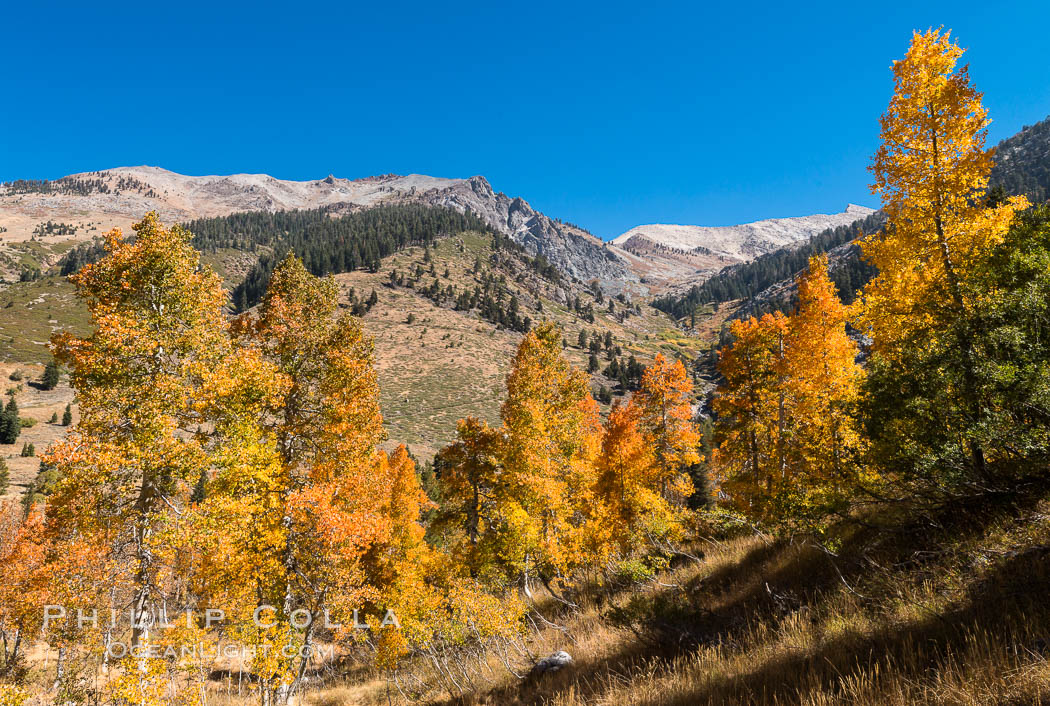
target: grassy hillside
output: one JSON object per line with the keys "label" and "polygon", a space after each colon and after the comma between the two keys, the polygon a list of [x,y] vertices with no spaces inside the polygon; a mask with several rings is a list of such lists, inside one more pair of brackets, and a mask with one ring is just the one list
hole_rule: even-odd
{"label": "grassy hillside", "polygon": [[[643,304],[614,300],[611,314],[608,298],[599,299],[589,287],[558,277],[545,277],[526,254],[499,244],[495,233],[471,231],[441,238],[432,247],[410,246],[382,259],[376,272],[365,269],[336,275],[347,309],[376,291],[377,303],[362,315],[365,326],[375,340],[384,414],[391,444],[406,443],[420,459],[426,459],[451,440],[458,420],[472,414],[494,422],[501,406],[505,378],[522,333],[494,323],[477,310],[457,310],[454,301],[436,302],[423,291],[435,281],[463,292],[499,279],[505,305],[513,297],[520,301],[521,311],[534,322],[550,318],[563,327],[569,358],[586,370],[591,352],[578,346],[580,331],[610,333],[622,362],[632,355],[643,365],[658,352],[690,360],[698,353],[700,343],[677,328],[669,317]],[[16,255],[42,269],[40,279],[19,282],[12,264],[0,296],[0,360],[12,366],[23,364],[41,365],[51,358],[46,342],[59,329],[88,334],[89,314],[65,276],[58,274],[73,241],[9,243],[0,255],[13,262]],[[204,253],[204,261],[222,275],[225,287],[231,292],[251,270],[265,246],[256,252],[217,246]],[[604,348],[597,356],[601,368],[592,376],[595,396],[605,387],[613,394],[623,393],[615,381],[600,374],[611,362]],[[37,444],[41,449],[64,432],[60,427],[45,430]],[[406,282],[392,286],[390,276],[395,271],[406,277]],[[580,312],[566,302],[580,298]],[[35,466],[35,461],[19,461],[17,465]],[[415,282],[415,273],[421,269],[424,274]]]}
{"label": "grassy hillside", "polygon": [[[590,351],[578,346],[580,330],[610,332],[623,360],[633,354],[644,364],[658,352],[688,358],[695,356],[699,342],[675,328],[669,318],[645,305],[622,320],[618,316],[627,306],[614,299],[614,314],[608,312],[608,299],[598,305],[595,294],[583,286],[551,282],[528,268],[521,259],[505,255],[493,263],[493,239],[487,234],[468,231],[439,241],[428,251],[422,247],[409,248],[383,260],[379,272],[358,271],[337,275],[348,307],[351,289],[356,298],[367,298],[374,289],[379,301],[362,318],[375,340],[384,415],[391,440],[407,443],[418,456],[428,457],[451,439],[457,420],[471,414],[495,422],[503,398],[505,377],[522,334],[487,321],[476,311],[457,311],[452,303],[437,304],[421,291],[437,280],[442,287],[454,286],[458,292],[475,288],[487,277],[505,277],[508,301],[512,295],[520,301],[522,312],[533,320],[550,319],[563,327],[567,357],[576,365],[586,370]],[[425,273],[414,286],[390,284],[390,273],[413,274],[420,267]],[[564,303],[567,294],[594,308],[593,323]],[[617,393],[616,383],[598,372],[591,377],[595,392],[604,386]],[[610,361],[604,352],[598,356],[603,371]],[[437,276],[428,274],[432,265]]]}
{"label": "grassy hillside", "polygon": [[[562,612],[555,600],[540,603],[549,625],[532,629],[508,665],[520,675],[527,674],[533,660],[563,649],[573,655],[573,665],[559,672],[519,679],[494,657],[467,665],[460,680],[464,693],[420,663],[400,678],[404,684],[429,683],[426,698],[439,703],[580,705],[605,704],[745,705],[749,704],[864,705],[1043,703],[1050,697],[1050,669],[1046,660],[1050,614],[1042,597],[1050,587],[1046,557],[1050,540],[1050,500],[1032,498],[1021,507],[987,508],[962,523],[945,516],[900,522],[889,535],[855,525],[843,531],[835,551],[809,543],[775,541],[747,532],[720,536],[691,548],[696,559],[682,557],[675,566],[649,580],[590,587],[578,613]],[[379,680],[364,686],[358,681],[355,703],[384,703]],[[322,692],[314,703],[330,703]]]}
{"label": "grassy hillside", "polygon": [[43,372],[43,366],[38,364],[0,363],[0,390],[13,392],[19,408],[19,416],[24,420],[30,420],[31,426],[24,427],[14,444],[0,444],[0,458],[4,459],[10,471],[10,484],[5,494],[0,492],[0,497],[16,498],[21,496],[36,476],[39,469],[39,457],[21,457],[22,446],[28,443],[33,444],[38,455],[68,429],[59,423],[51,423],[54,414],[60,423],[66,405],[73,402],[74,395],[64,375],[58,386],[52,390],[44,390],[37,384]]}

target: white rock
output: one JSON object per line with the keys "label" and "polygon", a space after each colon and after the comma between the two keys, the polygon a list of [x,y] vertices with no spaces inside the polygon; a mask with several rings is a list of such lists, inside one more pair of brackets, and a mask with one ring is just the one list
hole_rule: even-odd
{"label": "white rock", "polygon": [[565,651],[559,651],[537,662],[532,669],[532,674],[541,674],[549,672],[555,672],[571,664],[573,660],[570,654]]}

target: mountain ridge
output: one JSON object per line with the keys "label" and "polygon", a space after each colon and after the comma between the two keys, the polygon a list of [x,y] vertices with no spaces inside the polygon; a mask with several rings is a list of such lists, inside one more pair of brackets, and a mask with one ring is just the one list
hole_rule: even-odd
{"label": "mountain ridge", "polygon": [[763,254],[769,250],[759,250],[763,241],[769,244],[779,241],[780,246],[789,245],[834,226],[846,225],[874,213],[874,209],[850,203],[842,212],[834,214],[814,214],[803,216],[769,218],[732,226],[706,226],[675,224],[650,224],[637,226],[614,238],[611,243],[622,247],[628,245],[632,239],[639,237],[647,238],[657,244],[686,251],[701,247],[721,254],[743,258]]}
{"label": "mountain ridge", "polygon": [[533,255],[541,255],[573,280],[595,283],[607,293],[637,296],[685,288],[713,275],[727,265],[750,260],[762,254],[803,241],[818,231],[866,216],[871,210],[851,204],[841,213],[767,219],[734,226],[717,227],[655,224],[638,226],[607,243],[582,228],[545,215],[521,197],[498,191],[481,175],[462,178],[385,174],[353,179],[329,176],[312,180],[289,180],[258,173],[187,175],[156,166],[141,165],[72,174],[53,181],[13,181],[0,185],[0,224],[5,242],[17,242],[50,235],[53,220],[59,232],[76,240],[115,227],[127,229],[147,211],[156,211],[165,222],[183,222],[241,212],[300,210],[331,206],[339,214],[388,204],[415,203],[472,212],[496,230],[512,238]]}
{"label": "mountain ridge", "polygon": [[797,246],[826,230],[851,224],[869,216],[875,210],[851,203],[840,213],[764,219],[734,226],[709,226],[654,224],[638,226],[622,234],[610,242],[611,249],[629,262],[641,281],[658,290],[682,290],[706,280],[727,266],[746,262],[779,249]]}
{"label": "mountain ridge", "polygon": [[600,240],[579,228],[558,222],[535,209],[524,199],[497,192],[483,176],[458,179],[420,175],[383,175],[353,180],[334,177],[307,181],[281,180],[266,174],[246,174],[191,176],[152,166],[138,166],[72,174],[54,181],[14,181],[0,185],[0,227],[7,229],[2,238],[10,242],[30,240],[41,232],[43,220],[61,219],[63,235],[89,234],[116,226],[127,229],[147,211],[156,211],[165,222],[182,222],[202,217],[225,216],[235,212],[293,210],[337,205],[354,210],[385,204],[416,203],[445,206],[462,211],[469,210],[537,256],[541,254],[570,277],[582,281],[596,280],[606,291],[617,292],[630,288],[639,281],[622,260],[611,253]]}

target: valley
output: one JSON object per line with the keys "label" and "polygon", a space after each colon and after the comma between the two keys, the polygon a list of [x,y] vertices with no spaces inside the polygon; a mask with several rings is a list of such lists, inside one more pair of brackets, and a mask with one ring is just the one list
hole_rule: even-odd
{"label": "valley", "polygon": [[[174,597],[195,581],[193,599],[252,612],[261,594],[227,588],[242,580],[280,597],[294,584],[304,605],[318,596],[313,581],[329,582],[336,610],[397,605],[410,629],[397,633],[375,624],[367,641],[330,630],[317,639],[340,646],[338,656],[285,667],[299,706],[404,702],[500,704],[866,704],[1044,702],[1050,695],[1045,656],[1048,525],[1045,328],[1050,288],[1050,212],[1045,202],[1048,119],[1008,140],[987,192],[959,199],[965,232],[988,236],[965,253],[980,263],[966,274],[984,309],[954,306],[944,281],[908,303],[924,322],[952,313],[935,333],[878,318],[929,283],[911,273],[936,269],[920,247],[870,250],[910,225],[887,228],[888,213],[850,204],[842,213],[767,219],[737,226],[643,225],[607,243],[493,188],[485,178],[451,179],[415,175],[289,182],[262,175],[191,177],[148,167],[110,169],[46,181],[0,184],[0,375],[7,393],[0,429],[19,433],[0,449],[7,470],[6,511],[11,563],[24,577],[0,598],[33,621],[33,601],[59,586],[102,594],[113,576],[90,575],[86,559],[49,574],[37,507],[59,508],[48,522],[86,525],[106,542],[81,548],[78,531],[61,540],[92,558],[109,546],[134,547],[140,525],[156,519],[166,589]],[[194,686],[190,699],[237,706],[283,693],[256,662],[231,659],[157,680],[158,692]],[[52,336],[88,337],[101,320],[105,333],[66,351],[91,378],[95,417],[81,412],[66,370],[48,380]],[[17,678],[41,694],[63,678],[62,652],[7,653],[4,664],[29,664]],[[92,316],[67,276],[97,262],[105,275],[81,286],[124,305]],[[881,336],[900,335],[903,363],[858,330],[858,310]],[[962,389],[989,399],[981,429],[965,427],[975,413]],[[110,433],[114,408],[146,438]],[[163,306],[136,298],[141,280],[164,291]],[[107,258],[97,238],[114,225],[125,230]],[[125,676],[146,683],[139,670],[116,670],[104,689],[119,689]],[[981,387],[962,374],[972,355],[981,359]],[[158,426],[142,401],[176,411]],[[106,512],[126,523],[119,535],[95,518]],[[166,504],[135,514],[156,487]],[[40,454],[55,448],[58,468],[41,467]],[[1011,216],[984,230],[968,227],[998,214]],[[79,421],[95,439],[66,437]]]}
{"label": "valley", "polygon": [[[0,187],[0,360],[11,366],[39,366],[51,359],[48,342],[56,332],[88,333],[88,313],[63,274],[95,257],[87,247],[112,227],[131,233],[131,225],[150,209],[170,223],[226,218],[237,213],[327,208],[334,219],[380,207],[415,206],[450,209],[478,215],[493,231],[442,234],[432,247],[411,246],[383,258],[377,267],[335,273],[346,310],[375,291],[376,303],[360,314],[375,343],[385,421],[390,446],[404,442],[419,459],[427,460],[451,439],[459,419],[471,415],[494,422],[501,406],[503,382],[521,333],[431,292],[436,287],[471,292],[485,282],[507,307],[512,299],[530,321],[551,320],[563,329],[566,355],[576,365],[591,372],[592,392],[606,411],[611,400],[630,391],[609,367],[614,358],[624,369],[631,358],[646,366],[658,352],[688,362],[709,351],[733,305],[680,322],[648,304],[656,293],[682,290],[725,267],[779,247],[797,244],[827,225],[852,221],[866,212],[855,205],[838,215],[780,219],[731,228],[641,226],[606,244],[580,228],[537,213],[526,201],[496,192],[482,176],[465,179],[386,175],[354,180],[329,178],[294,183],[263,175],[189,177],[154,167],[123,167],[67,176],[50,182],[14,181]],[[250,246],[231,219],[227,238],[204,246],[204,261],[222,275],[225,287],[233,293],[261,257],[273,253],[276,240]],[[20,443],[3,450],[12,466],[11,496],[21,493],[35,475],[36,462],[19,457]],[[535,272],[528,261],[541,255],[558,273],[553,281]],[[35,433],[42,448],[59,437],[65,429],[42,426]],[[492,233],[505,236],[521,250],[501,253]],[[611,346],[580,345],[581,335],[611,338]],[[391,273],[407,276],[407,283],[392,284]],[[40,405],[29,387],[24,404]],[[711,388],[698,377],[702,393]]]}

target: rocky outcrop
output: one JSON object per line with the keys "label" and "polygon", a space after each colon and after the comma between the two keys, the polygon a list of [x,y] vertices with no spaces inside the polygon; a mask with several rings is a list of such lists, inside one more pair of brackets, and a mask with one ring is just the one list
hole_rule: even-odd
{"label": "rocky outcrop", "polygon": [[629,270],[625,261],[614,253],[596,237],[566,224],[559,223],[531,207],[529,203],[519,197],[511,197],[501,192],[495,192],[489,182],[483,176],[475,176],[440,189],[419,194],[419,201],[464,210],[468,209],[481,217],[494,228],[506,234],[534,254],[541,254],[562,271],[580,281],[598,280],[607,290],[620,290],[625,283],[638,282],[638,277]]}
{"label": "rocky outcrop", "polygon": [[572,664],[573,660],[570,654],[565,651],[560,651],[538,661],[533,667],[530,674],[535,676],[558,671]]}

